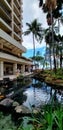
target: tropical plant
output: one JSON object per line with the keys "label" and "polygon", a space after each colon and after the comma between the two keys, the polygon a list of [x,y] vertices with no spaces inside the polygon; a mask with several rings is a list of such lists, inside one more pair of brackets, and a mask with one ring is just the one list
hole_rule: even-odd
{"label": "tropical plant", "polygon": [[[53,53],[52,52],[53,56],[53,59],[54,69],[56,73],[56,67],[57,67],[56,63],[56,59],[59,59],[57,58],[59,55],[60,59],[60,68],[62,68],[62,46],[60,46],[60,42],[62,42],[61,38],[60,38],[57,36],[56,35],[54,31],[54,18],[56,22],[57,20],[58,22],[58,32],[59,30],[59,26],[60,28],[59,23],[59,18],[60,20],[60,21],[63,25],[63,17],[61,16],[62,14],[62,12],[60,11],[62,8],[63,1],[55,0],[46,0],[44,4],[43,1],[44,0],[39,0],[39,1],[40,8],[41,6],[45,14],[46,11],[47,13],[47,21],[49,26],[51,26],[51,34],[49,39],[49,36],[47,33],[49,32],[45,33],[48,35],[47,40],[49,41],[45,44],[49,44],[49,46],[50,52],[49,50],[50,54],[50,67],[51,65],[51,49]],[[61,39],[58,41],[56,40]]]}
{"label": "tropical plant", "polygon": [[29,27],[28,28],[24,33],[24,35],[30,35],[28,34],[32,33],[33,42],[33,46],[34,52],[33,53],[33,57],[35,57],[35,39],[39,42],[41,42],[42,38],[42,30],[41,23],[38,22],[37,19],[34,19],[31,23],[27,23],[25,24]]}

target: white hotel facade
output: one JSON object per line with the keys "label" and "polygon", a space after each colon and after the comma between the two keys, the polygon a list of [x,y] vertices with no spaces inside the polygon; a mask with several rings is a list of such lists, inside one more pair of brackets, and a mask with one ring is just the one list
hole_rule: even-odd
{"label": "white hotel facade", "polygon": [[32,66],[32,62],[31,60],[26,58],[22,56],[22,53],[26,52],[26,48],[22,45],[22,25],[23,27],[22,22],[23,17],[22,14],[23,10],[22,9],[22,0],[0,0],[0,77],[6,76],[9,75],[15,75],[18,69],[19,69],[21,73],[24,73],[25,71],[29,71],[31,66]]}

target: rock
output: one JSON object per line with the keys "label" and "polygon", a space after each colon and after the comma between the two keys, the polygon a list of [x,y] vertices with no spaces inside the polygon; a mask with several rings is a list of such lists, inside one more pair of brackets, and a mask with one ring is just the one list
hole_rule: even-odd
{"label": "rock", "polygon": [[32,110],[33,114],[36,114],[40,112],[40,108],[35,108]]}
{"label": "rock", "polygon": [[21,107],[22,106],[19,106],[15,107],[15,111],[18,113],[21,113],[23,111]]}
{"label": "rock", "polygon": [[13,91],[5,96],[8,98],[9,98],[13,96],[14,95],[14,91]]}
{"label": "rock", "polygon": [[6,98],[0,102],[0,105],[4,106],[9,107],[12,105],[13,101],[13,100],[9,98]]}
{"label": "rock", "polygon": [[12,105],[14,107],[20,106],[18,105],[20,104],[16,101],[14,101]]}
{"label": "rock", "polygon": [[16,106],[15,109],[16,113],[21,113],[25,115],[26,114],[31,114],[31,112],[26,106],[20,105],[21,106]]}

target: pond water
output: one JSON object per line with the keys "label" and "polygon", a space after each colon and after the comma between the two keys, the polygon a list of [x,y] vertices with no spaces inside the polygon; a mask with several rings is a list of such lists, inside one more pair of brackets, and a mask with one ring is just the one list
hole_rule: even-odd
{"label": "pond water", "polygon": [[[52,86],[48,86],[45,82],[41,82],[35,79],[30,79],[28,80],[29,79],[25,80],[25,82],[23,81],[17,81],[9,82],[8,84],[1,86],[0,87],[0,94],[6,96],[4,97],[10,98],[18,102],[23,105],[28,107],[31,108],[31,106],[38,107],[47,103],[50,103],[52,99],[53,94],[54,96],[54,101],[57,101],[63,103],[63,90],[59,89],[54,89],[50,87]],[[23,82],[23,84],[21,83]]]}

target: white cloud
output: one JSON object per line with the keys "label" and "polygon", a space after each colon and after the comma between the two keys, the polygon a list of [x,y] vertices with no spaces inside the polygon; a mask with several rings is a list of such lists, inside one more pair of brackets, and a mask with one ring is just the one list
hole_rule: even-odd
{"label": "white cloud", "polygon": [[[33,21],[36,17],[41,24],[42,22],[42,26],[48,27],[47,26],[46,21],[46,17],[44,13],[42,11],[40,7],[39,9],[39,1],[37,0],[23,0],[23,31],[27,31],[25,30],[27,29],[26,22],[31,23],[29,22]],[[32,35],[31,34],[29,35],[24,37],[23,35],[23,45],[28,49],[32,49],[33,47]],[[45,43],[43,40],[42,44],[40,44],[36,42],[36,48],[39,48],[45,45]]]}
{"label": "white cloud", "polygon": [[[33,49],[33,42],[30,36],[29,35],[29,39],[28,37],[24,38],[23,46],[24,46],[28,49]],[[42,42],[43,43],[37,43],[39,42],[35,41],[35,48],[40,48],[46,46],[46,44],[44,40],[44,38]]]}
{"label": "white cloud", "polygon": [[39,12],[40,12],[38,8],[39,8],[38,4],[39,5],[38,0],[37,2],[35,1],[32,5],[33,13],[34,11],[33,16],[34,18],[38,18],[40,14]]}

